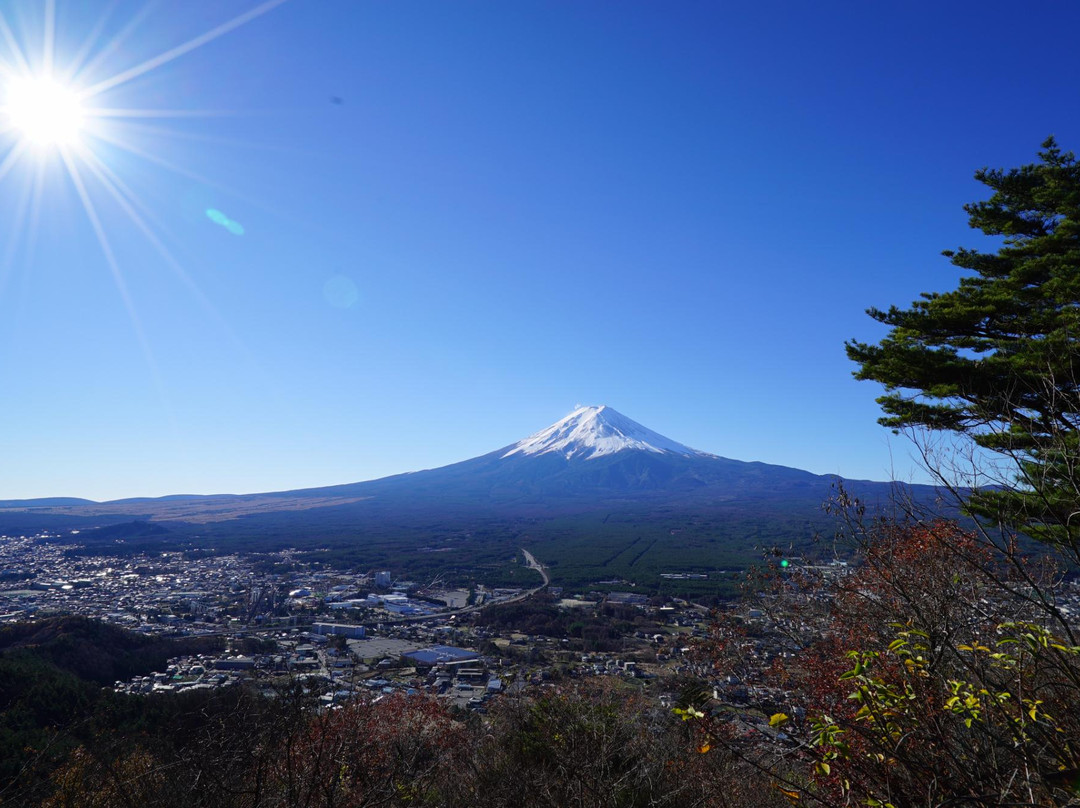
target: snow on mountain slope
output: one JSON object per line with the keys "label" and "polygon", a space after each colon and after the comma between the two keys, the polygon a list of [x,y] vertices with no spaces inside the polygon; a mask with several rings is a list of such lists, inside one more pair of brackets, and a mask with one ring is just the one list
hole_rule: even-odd
{"label": "snow on mountain slope", "polygon": [[558,454],[567,459],[592,459],[630,449],[662,454],[667,453],[696,457],[714,457],[671,440],[637,423],[607,406],[587,406],[579,408],[551,426],[515,444],[502,456]]}

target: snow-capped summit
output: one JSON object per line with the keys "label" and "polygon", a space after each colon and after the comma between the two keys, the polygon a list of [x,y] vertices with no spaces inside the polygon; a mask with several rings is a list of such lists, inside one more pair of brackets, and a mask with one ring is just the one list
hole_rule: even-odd
{"label": "snow-capped summit", "polygon": [[706,453],[697,451],[663,436],[637,423],[607,406],[585,406],[577,409],[569,415],[545,429],[513,445],[502,457],[506,458],[515,455],[538,455],[556,453],[567,459],[592,459],[626,450],[634,450],[699,457],[714,457]]}

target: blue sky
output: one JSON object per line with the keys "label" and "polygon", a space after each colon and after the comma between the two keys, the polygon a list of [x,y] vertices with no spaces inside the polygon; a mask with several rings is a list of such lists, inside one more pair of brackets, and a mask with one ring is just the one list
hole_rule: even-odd
{"label": "blue sky", "polygon": [[[1058,1],[1031,8],[1013,3],[384,2],[291,0],[99,94],[94,105],[156,114],[103,120],[81,142],[126,190],[127,211],[85,164],[75,162],[114,258],[111,265],[57,150],[19,161],[0,183],[0,498],[64,495],[91,497],[263,491],[355,481],[467,459],[536,432],[582,403],[607,405],[680,442],[713,453],[859,478],[918,478],[907,443],[876,424],[875,385],[854,382],[842,342],[882,335],[863,310],[954,287],[958,276],[940,250],[981,244],[960,206],[985,196],[974,169],[1028,163],[1051,132],[1066,149],[1080,150],[1078,4]],[[91,41],[83,85],[99,83],[258,8],[257,2],[88,4],[56,0],[55,62],[60,69]],[[31,65],[40,64],[47,4],[7,1],[0,10]],[[0,59],[13,64],[10,46],[0,38]],[[38,211],[28,208],[39,172]]]}

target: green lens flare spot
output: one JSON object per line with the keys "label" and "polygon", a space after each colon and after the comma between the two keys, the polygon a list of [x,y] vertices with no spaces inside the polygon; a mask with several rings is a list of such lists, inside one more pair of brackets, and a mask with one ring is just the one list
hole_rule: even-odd
{"label": "green lens flare spot", "polygon": [[244,234],[245,230],[241,224],[231,219],[218,209],[209,208],[205,210],[205,214],[211,221],[227,230],[233,235],[240,236]]}

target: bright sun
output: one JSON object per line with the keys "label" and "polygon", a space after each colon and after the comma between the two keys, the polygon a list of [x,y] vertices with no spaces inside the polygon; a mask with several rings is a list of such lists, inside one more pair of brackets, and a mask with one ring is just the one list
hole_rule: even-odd
{"label": "bright sun", "polygon": [[18,77],[10,79],[6,88],[6,112],[10,123],[28,144],[37,147],[62,147],[74,145],[78,142],[85,115],[79,96],[72,88],[47,77]]}

